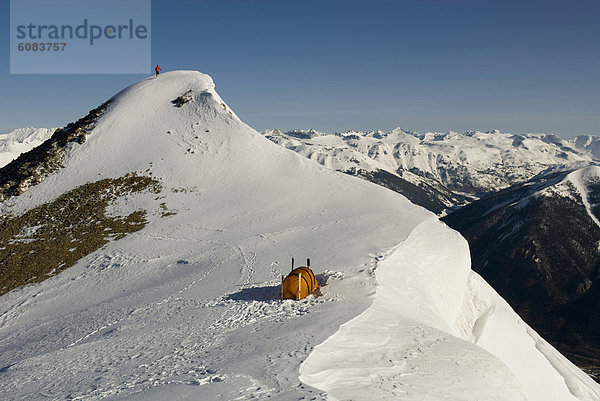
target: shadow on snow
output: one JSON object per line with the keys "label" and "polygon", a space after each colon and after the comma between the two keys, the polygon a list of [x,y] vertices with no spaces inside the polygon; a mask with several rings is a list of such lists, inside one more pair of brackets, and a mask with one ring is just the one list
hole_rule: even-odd
{"label": "shadow on snow", "polygon": [[281,285],[277,285],[263,286],[259,287],[245,288],[235,293],[228,295],[226,299],[238,301],[267,301],[278,300],[280,299]]}

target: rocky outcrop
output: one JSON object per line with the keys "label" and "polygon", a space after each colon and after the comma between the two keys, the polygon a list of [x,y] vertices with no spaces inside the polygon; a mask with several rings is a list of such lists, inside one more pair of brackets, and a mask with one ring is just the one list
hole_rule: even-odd
{"label": "rocky outcrop", "polygon": [[107,101],[99,107],[92,110],[84,117],[74,123],[70,123],[66,127],[57,129],[50,138],[37,147],[21,155],[0,170],[0,202],[12,196],[17,196],[21,194],[29,187],[40,183],[48,176],[62,167],[67,150],[67,145],[71,143],[83,144],[92,130],[97,120],[105,111],[111,102]]}

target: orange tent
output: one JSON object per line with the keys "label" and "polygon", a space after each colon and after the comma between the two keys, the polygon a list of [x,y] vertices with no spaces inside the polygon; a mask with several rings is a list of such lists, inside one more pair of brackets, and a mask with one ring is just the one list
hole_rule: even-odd
{"label": "orange tent", "polygon": [[307,259],[307,267],[300,267],[293,269],[294,261],[292,257],[292,270],[282,283],[281,296],[282,299],[302,299],[313,293],[319,286],[313,272],[310,270],[310,259]]}

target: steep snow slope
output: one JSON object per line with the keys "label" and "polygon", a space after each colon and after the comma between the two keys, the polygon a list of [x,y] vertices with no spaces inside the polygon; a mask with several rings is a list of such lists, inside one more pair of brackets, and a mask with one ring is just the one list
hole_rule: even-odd
{"label": "steep snow slope", "polygon": [[[124,216],[134,210],[147,209],[149,222],[143,230],[110,243],[79,261],[75,266],[39,284],[27,286],[0,297],[0,399],[239,399],[322,399],[326,396],[298,381],[299,367],[313,349],[365,309],[382,314],[378,319],[400,330],[393,340],[406,345],[406,352],[422,352],[415,344],[448,343],[451,347],[428,354],[427,369],[417,370],[408,363],[406,377],[414,376],[423,397],[457,398],[480,391],[501,400],[524,394],[531,400],[564,400],[568,390],[580,399],[600,399],[597,386],[577,369],[567,370],[542,364],[533,380],[549,381],[547,388],[557,389],[553,397],[535,389],[531,375],[521,374],[531,357],[569,363],[552,349],[540,349],[531,332],[508,332],[524,346],[523,359],[509,354],[498,339],[484,335],[497,315],[474,301],[466,251],[457,234],[438,223],[434,215],[381,187],[328,170],[269,141],[240,121],[216,93],[210,76],[185,70],[143,80],[116,95],[83,144],[70,144],[64,168],[0,205],[4,213],[21,214],[87,182],[129,174],[150,175],[162,183],[162,193],[127,194],[112,205],[111,213]],[[298,301],[278,301],[278,286],[291,258],[311,257],[316,274],[328,283],[321,297]],[[378,379],[355,373],[365,399],[380,400]],[[456,385],[448,395],[445,382],[436,380],[441,375],[458,377],[468,390]],[[382,328],[359,340],[386,345],[386,330]],[[409,293],[422,311],[400,308]],[[400,352],[390,344],[377,349],[382,357]],[[436,244],[437,252],[420,243],[424,236]],[[350,359],[357,349],[350,348],[336,356]],[[465,354],[477,359],[475,366],[468,365]],[[321,383],[304,379],[324,390],[331,389]],[[406,378],[394,376],[400,386]],[[485,349],[472,344],[480,340]],[[500,309],[513,318],[511,310]]]}
{"label": "steep snow slope", "polygon": [[[39,398],[41,393],[60,400],[68,397],[89,399],[136,396],[145,399],[162,391],[181,392],[184,397],[211,399],[222,393],[225,399],[272,395],[294,399],[309,392],[298,387],[298,365],[314,345],[325,339],[342,323],[367,306],[373,286],[369,265],[373,257],[404,239],[416,224],[435,217],[391,192],[371,184],[335,173],[270,143],[240,121],[219,98],[209,77],[195,72],[177,72],[142,81],[117,95],[84,144],[72,146],[64,169],[2,205],[5,212],[22,213],[84,183],[107,177],[118,177],[131,172],[150,174],[161,181],[164,188],[158,199],[152,194],[131,196],[112,206],[116,215],[143,208],[150,212],[147,229],[96,251],[69,270],[38,285],[11,292],[1,298],[0,339],[3,385],[0,391],[2,399]],[[280,274],[287,273],[290,257],[311,257],[317,274],[332,276],[324,297],[310,301],[280,303],[277,299]],[[191,90],[192,100],[178,108],[171,101]],[[165,208],[176,215],[162,217]],[[347,274],[349,280],[335,280]]]}
{"label": "steep snow slope", "polygon": [[600,221],[593,212],[592,208],[598,206],[590,204],[590,194],[588,189],[590,185],[596,185],[600,184],[600,167],[596,166],[591,166],[586,168],[577,170],[571,173],[567,176],[567,180],[571,182],[580,194],[583,203],[591,219],[600,227]]}
{"label": "steep snow slope", "polygon": [[46,129],[48,128],[36,128],[28,127],[14,130],[5,134],[0,134],[0,168],[4,166],[17,157],[22,153],[26,152],[42,143],[49,138],[56,129],[57,128]]}
{"label": "steep snow slope", "polygon": [[600,228],[598,221],[600,198],[600,169],[594,165],[573,171],[550,171],[529,182],[514,186],[489,196],[460,209],[444,218],[449,225],[458,230],[468,239],[473,259],[473,269],[480,273],[510,304],[527,322],[563,353],[598,380],[600,376],[600,342],[597,335],[600,325],[599,270],[600,252],[598,246],[600,239]]}
{"label": "steep snow slope", "polygon": [[[414,400],[433,399],[456,400],[556,400],[598,399],[600,392],[598,386],[589,377],[578,374],[578,368],[563,358],[520,319],[504,301],[475,273],[471,271],[468,246],[462,237],[439,222],[426,221],[413,230],[408,239],[397,247],[381,262],[376,271],[378,286],[374,304],[362,314],[345,325],[333,336],[317,347],[301,367],[301,381],[326,390],[337,399],[399,399]],[[484,350],[488,351],[504,362],[491,358]]]}

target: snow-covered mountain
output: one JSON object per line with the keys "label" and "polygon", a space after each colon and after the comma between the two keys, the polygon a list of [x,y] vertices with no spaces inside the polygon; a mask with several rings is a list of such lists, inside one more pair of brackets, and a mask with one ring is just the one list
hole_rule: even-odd
{"label": "snow-covered mountain", "polygon": [[[366,133],[357,132],[326,134],[314,130],[282,132],[275,130],[262,132],[271,140],[333,169],[363,178],[405,195],[414,202],[439,214],[449,207],[454,210],[445,220],[469,240],[476,270],[502,294],[524,319],[595,377],[600,380],[600,344],[597,340],[599,306],[594,302],[600,265],[594,200],[598,201],[592,177],[600,155],[600,138],[586,135],[567,140],[544,134],[513,135],[498,132],[436,133],[420,134],[397,129],[389,133],[379,131]],[[543,186],[546,202],[530,202],[531,197]],[[473,190],[479,191],[461,199],[460,195]],[[582,173],[587,179],[577,179]],[[569,203],[559,196],[568,197]],[[587,313],[577,312],[583,308]]]}
{"label": "snow-covered mountain", "polygon": [[[392,176],[415,185],[425,192],[430,200],[426,203],[417,197],[410,199],[436,212],[444,208],[466,203],[484,193],[504,188],[519,182],[527,181],[547,168],[559,165],[578,165],[597,161],[600,150],[597,138],[588,136],[579,137],[572,140],[563,140],[553,135],[541,134],[516,135],[497,131],[485,132],[473,131],[461,134],[455,132],[418,134],[398,128],[388,133],[377,131],[369,132],[323,133],[312,130],[296,130],[284,133],[278,130],[267,130],[262,133],[275,143],[292,150],[331,169],[361,176],[389,187],[386,183],[394,180]],[[396,190],[410,197],[410,192],[401,187]],[[387,177],[382,184],[380,177],[383,173]]]}
{"label": "snow-covered mountain", "polygon": [[36,128],[28,127],[14,130],[5,134],[0,134],[0,168],[17,158],[20,154],[28,151],[39,145],[48,139],[57,128],[46,129],[48,128]]}
{"label": "snow-covered mountain", "polygon": [[[471,269],[467,242],[426,210],[409,202],[405,197],[365,181],[332,171],[270,142],[239,119],[216,92],[211,78],[198,72],[177,71],[139,81],[1,170],[0,277],[0,358],[0,399],[99,399],[122,400],[270,399],[445,400],[600,400],[600,387],[541,338]],[[278,286],[292,256],[311,257],[313,268],[323,285],[323,295],[299,301],[278,301]]]}
{"label": "snow-covered mountain", "polygon": [[600,138],[596,136],[590,135],[582,135],[578,136],[571,140],[569,142],[577,148],[587,151],[591,155],[597,160],[600,159]]}
{"label": "snow-covered mountain", "polygon": [[473,269],[480,273],[515,309],[523,318],[573,360],[600,380],[600,340],[598,336],[600,328],[600,226],[600,167],[593,166],[573,171],[558,171],[536,177],[529,182],[511,187],[466,206],[444,218],[449,225],[459,230],[469,240],[473,258]]}

